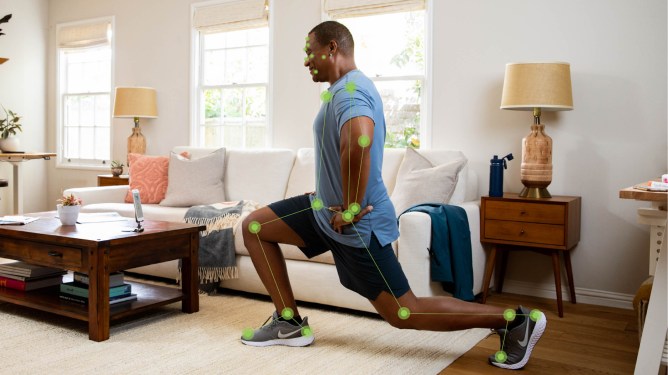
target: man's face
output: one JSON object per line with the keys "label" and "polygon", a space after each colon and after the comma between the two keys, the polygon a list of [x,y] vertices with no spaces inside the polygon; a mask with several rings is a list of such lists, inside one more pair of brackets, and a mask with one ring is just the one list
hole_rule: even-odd
{"label": "man's face", "polygon": [[326,46],[321,46],[316,40],[314,33],[312,33],[307,37],[304,49],[306,56],[304,62],[304,66],[308,68],[314,82],[327,82],[327,68],[329,67],[328,52]]}

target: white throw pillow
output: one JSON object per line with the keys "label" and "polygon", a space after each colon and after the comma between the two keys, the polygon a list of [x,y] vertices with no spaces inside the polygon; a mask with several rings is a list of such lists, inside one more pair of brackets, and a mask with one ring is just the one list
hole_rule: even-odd
{"label": "white throw pillow", "polygon": [[191,160],[182,157],[175,153],[171,152],[168,170],[168,184],[165,198],[159,204],[163,206],[184,207],[216,203],[225,201],[223,182],[225,153],[225,149],[221,148],[206,156]]}
{"label": "white throw pillow", "polygon": [[463,157],[444,164],[435,166],[427,159],[411,148],[407,148],[404,159],[401,164],[397,176],[396,184],[391,196],[397,216],[414,205],[425,203],[447,204],[453,193],[458,180],[458,173],[467,164],[467,159]]}

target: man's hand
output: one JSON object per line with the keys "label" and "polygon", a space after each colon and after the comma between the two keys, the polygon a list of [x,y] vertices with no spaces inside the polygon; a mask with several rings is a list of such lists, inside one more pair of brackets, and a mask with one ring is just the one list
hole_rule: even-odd
{"label": "man's hand", "polygon": [[330,223],[335,231],[341,235],[343,231],[343,227],[352,223],[356,223],[364,216],[373,210],[373,206],[369,205],[363,209],[356,215],[354,215],[348,211],[343,211],[343,208],[340,206],[334,206],[328,208],[336,213],[331,217]]}

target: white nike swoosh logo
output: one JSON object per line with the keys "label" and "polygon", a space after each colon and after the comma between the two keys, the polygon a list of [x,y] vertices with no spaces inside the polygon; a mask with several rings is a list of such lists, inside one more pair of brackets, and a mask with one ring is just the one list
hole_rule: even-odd
{"label": "white nike swoosh logo", "polygon": [[278,334],[278,338],[283,339],[288,337],[296,333],[301,331],[301,328],[296,330],[285,334],[283,333],[279,330]]}
{"label": "white nike swoosh logo", "polygon": [[[525,336],[523,340],[518,342],[520,346],[524,348],[527,345],[529,336],[529,323],[527,320],[526,325],[526,327]],[[528,316],[524,319],[528,319],[529,318]],[[280,337],[280,333],[279,331],[279,335]]]}

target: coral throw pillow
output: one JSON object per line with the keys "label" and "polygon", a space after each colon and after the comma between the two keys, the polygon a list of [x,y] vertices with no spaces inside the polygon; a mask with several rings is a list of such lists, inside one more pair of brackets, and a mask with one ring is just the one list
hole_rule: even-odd
{"label": "coral throw pillow", "polygon": [[139,190],[142,203],[151,204],[159,204],[165,197],[168,184],[168,174],[169,158],[166,156],[148,156],[140,154],[131,153],[128,155],[129,169],[129,189],[125,198],[125,203],[132,203],[133,201],[131,192],[134,188]]}

